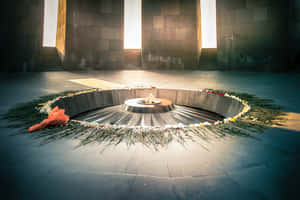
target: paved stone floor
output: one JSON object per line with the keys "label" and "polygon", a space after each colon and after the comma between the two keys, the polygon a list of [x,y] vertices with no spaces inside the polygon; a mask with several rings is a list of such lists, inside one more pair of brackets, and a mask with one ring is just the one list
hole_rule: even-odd
{"label": "paved stone floor", "polygon": [[[183,147],[176,143],[172,143],[167,147],[157,152],[139,145],[129,148],[124,144],[107,148],[102,152],[103,146],[96,144],[85,146],[79,149],[75,148],[78,141],[67,139],[60,140],[41,146],[38,140],[32,139],[31,134],[25,135],[12,136],[18,130],[0,128],[0,199],[7,199],[152,199],[189,199],[287,199],[297,199],[300,176],[299,170],[300,162],[300,132],[272,128],[263,133],[256,134],[256,139],[239,137],[230,137],[201,144],[191,143]],[[173,88],[204,88],[227,89],[239,92],[246,92],[273,99],[277,103],[285,106],[285,111],[290,112],[300,113],[299,93],[300,79],[300,74],[243,73],[231,72],[168,71],[107,71],[103,72],[61,72],[14,74],[0,74],[0,113],[4,112],[12,106],[19,102],[28,101],[40,96],[67,90],[82,89],[87,87],[68,80],[93,78],[128,85],[147,84]],[[0,126],[7,123],[0,120]]]}

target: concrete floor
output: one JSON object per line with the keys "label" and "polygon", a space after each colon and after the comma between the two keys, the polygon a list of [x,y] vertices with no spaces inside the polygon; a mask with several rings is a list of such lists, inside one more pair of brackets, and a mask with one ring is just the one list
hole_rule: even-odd
{"label": "concrete floor", "polygon": [[[128,148],[123,144],[112,146],[101,152],[102,146],[95,143],[75,150],[76,140],[64,139],[42,146],[28,135],[10,136],[18,130],[0,128],[0,199],[146,199],[240,199],[296,199],[298,192],[300,176],[299,170],[300,158],[300,134],[297,132],[274,128],[269,129],[264,133],[256,134],[256,139],[237,137],[230,137],[202,144],[190,143],[184,148],[176,143],[172,143],[166,148],[156,152],[139,145]],[[128,85],[147,84],[175,88],[203,88],[226,89],[241,92],[246,92],[273,99],[277,103],[285,106],[285,111],[300,113],[299,93],[300,79],[300,74],[239,73],[235,72],[165,71],[148,72],[144,71],[107,71],[103,72],[62,72],[11,74],[0,74],[1,95],[0,102],[0,113],[4,112],[9,108],[19,102],[24,102],[43,95],[67,90],[82,89],[87,87],[68,81],[69,79],[96,78]],[[0,126],[7,123],[0,120]]]}

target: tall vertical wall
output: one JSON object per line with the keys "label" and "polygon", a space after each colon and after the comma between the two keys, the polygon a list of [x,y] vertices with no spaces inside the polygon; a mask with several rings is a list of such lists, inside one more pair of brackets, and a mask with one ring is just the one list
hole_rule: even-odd
{"label": "tall vertical wall", "polygon": [[287,66],[288,42],[288,10],[289,2],[285,0],[217,0],[218,24],[218,62],[222,69],[239,69],[276,71],[277,70],[282,70],[283,66]]}
{"label": "tall vertical wall", "polygon": [[24,71],[35,70],[39,67],[39,62],[40,52],[42,44],[43,14],[43,0],[11,0],[2,2],[1,20],[0,39],[0,65],[1,63],[0,71]]}
{"label": "tall vertical wall", "polygon": [[67,3],[67,23],[66,46],[66,58],[64,64],[67,69],[85,69],[89,68],[100,69],[113,69],[122,68],[123,60],[123,32],[122,28],[123,14],[123,0],[69,0]]}
{"label": "tall vertical wall", "polygon": [[196,4],[197,4],[196,0],[143,0],[143,26],[142,30],[143,46],[142,59],[143,67],[151,69],[190,69],[197,68],[198,58],[197,24]]}
{"label": "tall vertical wall", "polygon": [[[274,71],[279,70],[286,71],[290,69],[299,69],[300,45],[300,0],[217,0],[218,63],[216,69],[225,70],[229,69],[244,70],[265,70]],[[66,37],[66,56],[63,64],[68,69],[86,69],[90,67],[98,69],[123,69],[123,0],[67,0]],[[199,54],[199,36],[197,40],[197,0],[143,0],[143,55],[142,62],[145,68],[152,69],[201,69],[197,64],[197,51]],[[3,10],[0,14],[1,27],[0,32],[0,71],[24,71],[41,70],[41,61],[48,63],[47,59],[48,55],[42,47],[43,25],[43,0],[11,0],[3,2]]]}
{"label": "tall vertical wall", "polygon": [[290,13],[289,18],[289,41],[290,53],[289,57],[290,63],[292,70],[296,70],[300,71],[300,0],[291,0],[290,4],[289,13]]}
{"label": "tall vertical wall", "polygon": [[[123,32],[123,0],[88,0],[82,1],[78,0],[68,1],[67,40],[67,48],[65,66],[69,66],[81,69],[91,68],[102,69],[118,69],[124,67]],[[142,42],[143,47],[142,52],[142,63],[143,67],[151,69],[187,69],[196,68],[199,56],[197,33],[197,29],[196,0],[142,0],[142,17],[143,21],[142,32],[143,37]]]}

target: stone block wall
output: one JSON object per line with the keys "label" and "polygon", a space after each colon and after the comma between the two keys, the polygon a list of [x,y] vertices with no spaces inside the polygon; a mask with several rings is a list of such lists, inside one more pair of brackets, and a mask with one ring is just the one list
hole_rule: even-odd
{"label": "stone block wall", "polygon": [[143,14],[142,43],[143,47],[142,58],[143,67],[150,69],[192,69],[197,67],[198,57],[198,44],[197,29],[196,0],[143,0],[143,8],[142,12]]}
{"label": "stone block wall", "polygon": [[282,66],[287,65],[288,31],[288,7],[289,3],[285,0],[279,0],[275,1],[271,0],[217,0],[218,26],[217,24],[218,36],[218,64],[222,69],[255,70],[261,70],[272,71],[281,70]]}
{"label": "stone block wall", "polygon": [[123,62],[123,30],[122,26],[123,18],[123,0],[72,0],[67,2],[67,22],[66,55],[64,66],[68,69],[86,69],[90,68],[97,69],[118,69],[122,68]]}
{"label": "stone block wall", "polygon": [[[228,70],[246,70],[287,71],[291,69],[298,70],[300,53],[300,0],[217,0],[217,31],[218,39],[217,64],[215,69]],[[66,69],[86,69],[90,67],[96,69],[123,69],[124,63],[123,36],[123,0],[67,0],[66,32],[65,45],[65,59],[63,64]],[[198,64],[201,42],[199,22],[197,15],[197,0],[143,0],[143,46],[141,64],[148,69],[202,69]],[[0,71],[35,71],[42,70],[42,66],[51,62],[56,65],[57,61],[50,56],[57,56],[52,51],[42,48],[43,30],[43,0],[12,0],[3,2],[3,9],[0,19],[1,23],[0,36]],[[213,69],[212,64],[208,69]]]}
{"label": "stone block wall", "polygon": [[289,14],[290,12],[289,19],[289,43],[290,53],[289,57],[291,68],[291,70],[295,70],[300,71],[300,0],[291,0],[290,4],[290,8]]}
{"label": "stone block wall", "polygon": [[39,57],[42,44],[42,37],[43,15],[43,1],[39,0],[24,0],[20,1],[16,0],[10,0],[2,3],[1,19],[0,40],[1,43],[0,48],[0,65],[1,63],[0,71],[31,71],[36,70],[39,66]]}

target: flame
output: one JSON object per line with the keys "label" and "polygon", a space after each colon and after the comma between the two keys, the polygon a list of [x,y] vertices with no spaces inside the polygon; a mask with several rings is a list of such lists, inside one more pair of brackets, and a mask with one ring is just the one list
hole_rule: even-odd
{"label": "flame", "polygon": [[154,95],[153,97],[152,93],[148,96],[150,97],[145,98],[145,104],[152,104],[154,101]]}

